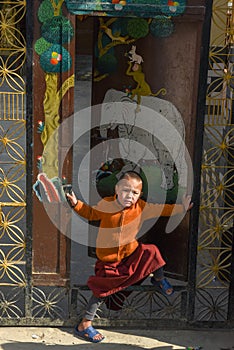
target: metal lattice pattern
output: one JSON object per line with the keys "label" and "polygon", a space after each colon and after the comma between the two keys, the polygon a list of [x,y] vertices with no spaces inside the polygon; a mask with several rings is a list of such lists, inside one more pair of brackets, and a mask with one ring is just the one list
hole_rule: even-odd
{"label": "metal lattice pattern", "polygon": [[25,16],[26,6],[25,1],[0,1],[0,86],[1,90],[0,95],[0,101],[1,109],[0,120],[12,120],[24,119],[25,115],[25,80],[22,75],[26,57],[26,44],[24,36],[22,33],[22,24]]}
{"label": "metal lattice pattern", "polygon": [[[101,306],[96,315],[97,319],[101,318],[112,319],[118,318],[122,320],[155,319],[162,319],[173,320],[180,319],[184,317],[185,306],[183,302],[186,298],[187,292],[184,290],[175,292],[173,296],[169,298],[156,291],[154,287],[150,286],[131,287],[127,289],[132,293],[126,296],[125,292],[120,292],[115,295],[108,298],[106,300]],[[77,301],[77,310],[78,318],[81,318],[85,310],[90,297],[91,293],[84,288],[80,287],[73,292]]]}
{"label": "metal lattice pattern", "polygon": [[63,304],[66,299],[64,293],[65,295],[65,293],[64,289],[59,289],[55,288],[47,290],[43,290],[43,288],[40,289],[35,287],[34,289],[33,287],[32,300],[33,300],[32,315],[35,318],[45,318],[43,317],[57,318],[62,319],[66,317],[66,314],[65,309]]}
{"label": "metal lattice pattern", "polygon": [[19,294],[21,294],[26,284],[25,269],[25,208],[26,158],[25,154],[26,142],[25,119],[25,81],[23,69],[26,57],[26,44],[25,39],[22,33],[24,26],[24,20],[26,9],[25,1],[0,1],[0,119],[1,123],[0,128],[0,285],[1,289],[0,302],[0,313],[1,317],[21,317],[23,313],[21,309],[17,304]]}
{"label": "metal lattice pattern", "polygon": [[11,318],[16,318],[18,319],[24,316],[23,308],[24,302],[24,289],[22,288],[12,288],[9,293],[9,288],[6,289],[6,286],[5,288],[1,287],[0,296],[0,317],[1,319],[6,318],[10,319]]}
{"label": "metal lattice pattern", "polygon": [[232,2],[215,0],[213,4],[211,38],[207,93],[207,113],[205,117],[205,127],[201,187],[200,229],[198,245],[197,302],[197,319],[205,321],[210,320],[227,320],[227,296],[231,278],[230,274],[233,236],[234,202],[234,189],[233,185],[234,175],[233,101],[233,69],[234,57],[233,40],[234,20],[233,16],[234,12]]}

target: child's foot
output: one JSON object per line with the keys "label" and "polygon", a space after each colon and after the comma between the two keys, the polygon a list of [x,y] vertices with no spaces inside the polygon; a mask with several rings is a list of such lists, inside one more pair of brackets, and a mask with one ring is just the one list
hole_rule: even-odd
{"label": "child's foot", "polygon": [[160,292],[166,296],[170,296],[174,293],[174,289],[173,288],[166,278],[165,278],[158,280],[156,280],[153,276],[151,279],[151,283],[157,287]]}
{"label": "child's foot", "polygon": [[77,326],[76,326],[74,331],[75,335],[81,338],[94,343],[101,342],[105,337],[94,328],[92,327],[91,322],[92,321],[83,321]]}

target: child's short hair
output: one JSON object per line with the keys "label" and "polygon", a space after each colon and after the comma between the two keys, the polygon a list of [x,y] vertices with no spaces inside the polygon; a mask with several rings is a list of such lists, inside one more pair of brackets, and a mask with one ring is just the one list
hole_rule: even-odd
{"label": "child's short hair", "polygon": [[127,179],[127,180],[130,179],[135,179],[142,183],[143,183],[141,176],[136,172],[132,171],[128,171],[124,173],[120,176],[120,177],[118,181],[119,182],[120,180]]}

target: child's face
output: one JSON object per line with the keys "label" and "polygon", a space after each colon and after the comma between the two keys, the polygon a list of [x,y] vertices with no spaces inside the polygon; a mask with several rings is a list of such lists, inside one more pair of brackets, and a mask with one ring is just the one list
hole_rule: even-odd
{"label": "child's face", "polygon": [[118,196],[118,200],[121,205],[125,208],[130,206],[136,203],[141,195],[142,188],[142,184],[139,180],[132,178],[128,179],[123,179],[119,181],[115,188],[116,195]]}

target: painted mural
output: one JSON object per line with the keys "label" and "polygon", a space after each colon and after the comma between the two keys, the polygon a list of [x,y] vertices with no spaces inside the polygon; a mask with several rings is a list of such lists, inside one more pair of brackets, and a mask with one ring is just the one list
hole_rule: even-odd
{"label": "painted mural", "polygon": [[[40,200],[45,200],[50,202],[64,200],[63,190],[61,192],[62,181],[58,176],[58,139],[56,131],[59,125],[60,119],[59,109],[62,99],[70,88],[74,86],[74,75],[69,76],[60,87],[59,80],[62,72],[69,72],[72,64],[72,59],[70,54],[64,46],[70,42],[74,35],[74,29],[69,19],[62,14],[62,6],[65,0],[43,0],[40,5],[38,11],[38,18],[41,24],[41,36],[36,42],[34,48],[40,59],[40,65],[45,74],[45,82],[46,86],[43,103],[44,111],[44,118],[38,122],[38,131],[41,136],[41,141],[44,148],[43,157],[38,155],[37,159],[39,172],[37,181],[33,187],[37,195]],[[48,142],[50,139],[50,147],[45,148]]]}
{"label": "painted mural", "polygon": [[125,17],[123,16],[134,17],[153,17],[158,14],[162,14],[166,16],[176,16],[181,14],[185,11],[186,1],[184,0],[180,0],[176,1],[170,0],[109,0],[105,1],[97,0],[90,1],[74,0],[66,0],[67,7],[72,13],[81,14],[97,15],[110,16],[118,16]]}

